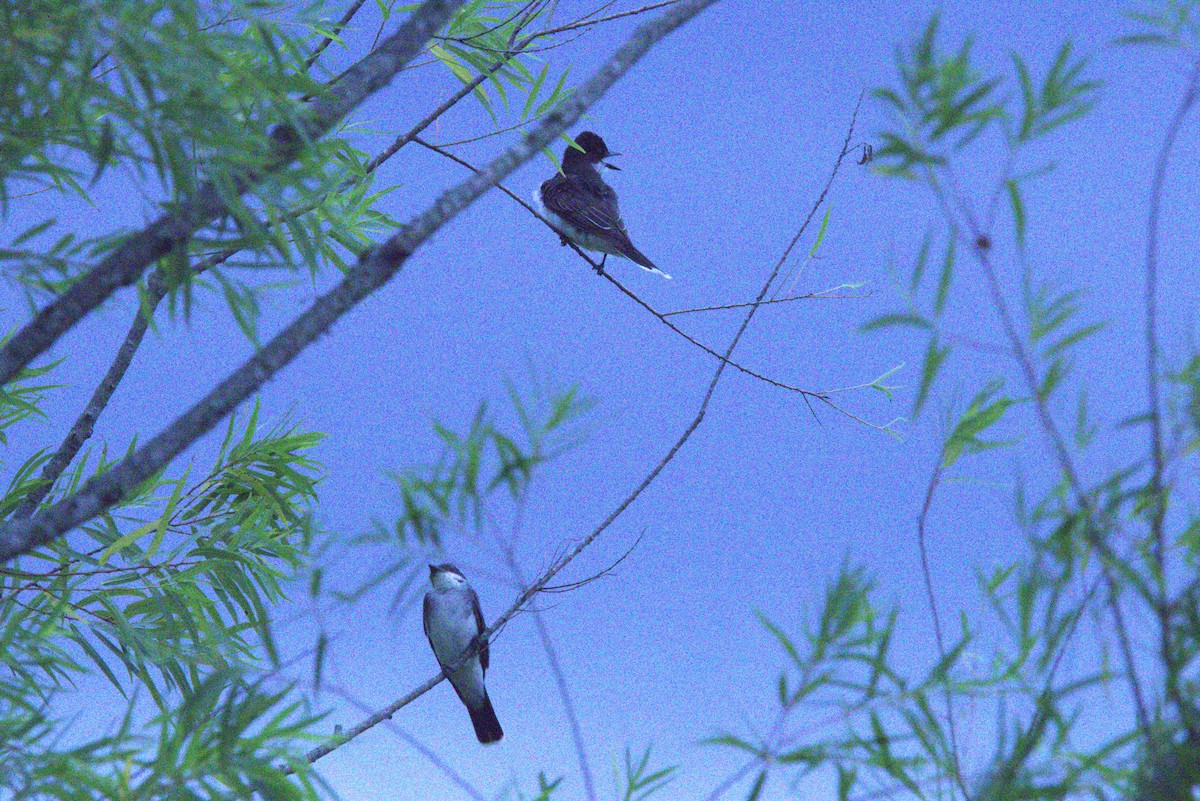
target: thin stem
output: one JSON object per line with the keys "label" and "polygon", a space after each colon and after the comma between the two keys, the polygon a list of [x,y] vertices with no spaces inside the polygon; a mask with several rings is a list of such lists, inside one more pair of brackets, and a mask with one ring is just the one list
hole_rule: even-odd
{"label": "thin stem", "polygon": [[[690,343],[717,359],[725,359],[730,366],[752,377],[782,389],[824,400],[821,394],[783,383],[758,373],[731,360],[727,360],[722,354],[706,345],[665,319],[668,315],[658,311],[608,273],[604,271],[601,275],[639,305],[657,318],[675,333],[682,337]],[[497,188],[503,192],[550,228],[554,232],[562,236],[561,232],[526,201],[502,184],[498,184]],[[429,143],[416,136],[414,142],[476,172],[480,170],[468,162],[437,145]],[[595,270],[599,265],[595,262],[574,243],[569,238],[566,243],[571,246],[579,256],[589,263]],[[754,307],[755,302],[740,304],[745,307]],[[771,301],[763,301],[760,305],[765,305]]]}
{"label": "thin stem", "polygon": [[343,16],[335,25],[332,30],[331,35],[324,38],[305,61],[305,69],[311,68],[323,52],[334,40],[334,36],[341,33],[349,24],[353,18],[365,3],[365,0],[355,0],[347,10]]}
{"label": "thin stem", "polygon": [[24,519],[30,517],[50,492],[56,482],[91,435],[96,421],[106,407],[117,387],[123,378],[146,332],[153,309],[162,298],[147,297],[145,306],[140,306],[128,331],[114,359],[85,407],[52,457],[44,464],[36,486],[28,493],[13,513],[14,519]]}
{"label": "thin stem", "polygon": [[[537,580],[520,592],[514,603],[481,634],[474,645],[463,653],[458,663],[449,666],[388,706],[333,740],[310,751],[304,759],[311,764],[386,719],[442,681],[446,672],[450,672],[476,654],[480,642],[488,642],[556,576],[605,531],[633,504],[671,462],[703,422],[712,397],[732,354],[757,311],[757,305],[750,309],[716,369],[707,387],[695,416],[667,452],[634,488],[595,529],[550,565]],[[848,151],[862,97],[860,94],[842,149],[837,158],[829,179],[800,229],[774,267],[759,295],[759,301],[764,298],[786,258],[824,200]],[[694,0],[675,12],[684,15],[684,20],[693,16],[709,4],[706,0]]]}
{"label": "thin stem", "polygon": [[[568,721],[584,787],[584,797],[590,801],[595,801],[596,797],[594,782],[578,716],[564,672],[547,625],[540,610],[531,609],[535,626]],[[527,583],[510,544],[500,543],[506,561],[515,579],[525,588]]]}
{"label": "thin stem", "polygon": [[[489,801],[486,797],[434,751],[413,735],[390,720],[383,723],[389,730],[423,756],[432,764],[446,775],[446,777],[475,801]],[[329,690],[367,714],[371,711],[370,707],[339,685],[327,685]]]}
{"label": "thin stem", "polygon": [[[776,299],[764,300],[760,305],[767,305],[792,302],[800,300],[815,299],[863,299],[870,296],[874,292],[868,292],[861,295],[835,295],[830,293],[845,287],[835,287],[833,289]],[[745,308],[754,305],[750,302],[691,308],[672,311],[662,313],[661,317],[666,317],[703,312]]]}
{"label": "thin stem", "polygon": [[[1033,360],[1018,329],[989,256],[990,249],[979,244],[991,240],[968,212],[963,214],[972,241],[972,250],[984,274],[991,300],[1024,378],[1039,420],[1077,503],[1087,516],[1086,538],[1101,555],[1102,571],[1112,599],[1116,598],[1116,582],[1110,566],[1119,561],[1103,538],[1096,524],[1092,502],[1084,489],[1064,439],[1052,417],[1040,386]],[[1109,606],[1115,621],[1123,654],[1127,655],[1127,668],[1140,721],[1147,722],[1148,716],[1140,683],[1120,605],[1113,600]],[[927,176],[953,234],[959,231],[957,219],[946,201],[944,190],[931,170],[927,170]],[[960,199],[960,207],[966,203]]]}
{"label": "thin stem", "polygon": [[1166,463],[1164,448],[1159,373],[1158,304],[1158,262],[1159,220],[1164,184],[1170,156],[1182,125],[1195,103],[1200,85],[1200,62],[1196,62],[1184,94],[1169,125],[1157,159],[1151,187],[1148,223],[1145,281],[1147,382],[1152,466],[1149,488],[1153,505],[1151,511],[1151,535],[1159,597],[1154,605],[1160,628],[1160,654],[1166,668],[1165,689],[1187,726],[1191,740],[1196,741],[1200,736],[1178,686],[1179,660],[1171,644],[1171,609],[1167,598],[1165,517],[1167,509],[1167,498],[1163,480]]}
{"label": "thin stem", "polygon": [[[946,655],[944,641],[928,557],[926,541],[926,524],[934,496],[940,482],[942,472],[941,456],[929,482],[917,523],[918,546],[925,589],[934,627],[934,633],[940,661],[945,659]],[[947,726],[949,733],[953,766],[953,777],[964,797],[970,800],[970,794],[963,778],[959,752],[952,694],[949,678],[945,677],[943,684],[947,715]]]}

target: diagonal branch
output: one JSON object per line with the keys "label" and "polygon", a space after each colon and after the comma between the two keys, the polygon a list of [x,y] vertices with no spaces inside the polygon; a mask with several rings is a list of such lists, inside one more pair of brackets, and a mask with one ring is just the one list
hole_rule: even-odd
{"label": "diagonal branch", "polygon": [[[799,394],[811,411],[810,399],[818,400],[837,412],[865,426],[890,433],[892,423],[883,425],[866,420],[838,405],[829,397],[830,393],[808,390],[776,380],[743,365],[731,359],[692,336],[667,319],[672,313],[661,313],[607,272],[601,272],[599,264],[594,261],[575,243],[568,238],[526,201],[502,184],[496,184],[498,188],[562,238],[587,263],[621,292],[655,317],[668,328],[694,346],[742,373],[777,388]],[[479,174],[480,169],[440,146],[429,143],[419,137],[414,137],[413,141]],[[739,304],[739,308],[764,306],[778,301],[762,300]],[[820,196],[823,202],[824,193]]]}
{"label": "diagonal branch", "polygon": [[[1087,524],[1084,536],[1100,555],[1102,576],[1109,590],[1109,607],[1116,626],[1119,643],[1125,660],[1140,725],[1145,733],[1149,733],[1147,726],[1149,718],[1122,610],[1118,601],[1117,584],[1112,570],[1123,563],[1105,540],[1096,516],[1095,505],[1083,484],[1062,434],[1050,413],[1046,397],[1042,391],[1033,358],[1018,328],[999,281],[998,273],[989,255],[989,248],[980,246],[980,242],[989,242],[990,238],[984,230],[977,227],[973,218],[966,210],[965,202],[958,198],[962,213],[973,244],[973,251],[984,275],[992,305],[996,311],[1016,361],[1022,373],[1039,421],[1074,499],[1086,516]],[[926,174],[951,230],[957,235],[959,228],[955,214],[945,197],[946,193],[932,171],[927,169]],[[1126,571],[1126,575],[1132,577],[1132,571]]]}
{"label": "diagonal branch", "polygon": [[[719,363],[707,387],[695,416],[668,451],[641,481],[596,528],[562,556],[553,561],[538,579],[519,593],[513,604],[478,637],[476,643],[466,650],[456,664],[447,666],[444,670],[451,672],[474,655],[482,642],[486,643],[533,599],[549,585],[550,581],[606,530],[632,505],[674,458],[703,422],[710,402],[732,354],[794,246],[803,234],[828,193],[847,153],[862,99],[860,95],[844,142],[827,182],[806,219],[777,262],[759,294],[755,305],[750,309]],[[304,760],[311,764],[384,721],[444,680],[444,673],[438,673],[391,704],[330,741],[309,751]],[[685,13],[690,17],[709,4],[712,0],[694,0],[668,14]],[[292,767],[286,767],[283,772],[292,773]]]}
{"label": "diagonal branch", "polygon": [[584,84],[529,134],[494,160],[486,169],[441,195],[434,204],[390,239],[367,251],[339,284],[325,294],[174,423],[110,470],[89,480],[76,493],[27,520],[11,521],[0,527],[0,563],[45,544],[78,525],[110,509],[220,421],[333,325],[340,317],[394,276],[414,251],[447,222],[564,132],[656,43],[716,0],[694,0],[677,6],[638,28],[626,43]]}
{"label": "diagonal branch", "polygon": [[[200,186],[195,195],[130,237],[61,295],[47,305],[0,349],[0,385],[7,382],[116,290],[134,283],[149,264],[187,242],[195,232],[229,210],[219,187],[211,181]],[[444,25],[463,0],[426,0],[391,37],[334,81],[297,121],[298,130],[284,125],[275,131],[276,157],[262,169],[235,174],[230,181],[233,189],[240,195],[268,175],[289,165],[301,154],[305,142],[320,138],[347,114],[388,83],[421,50],[434,33]]]}

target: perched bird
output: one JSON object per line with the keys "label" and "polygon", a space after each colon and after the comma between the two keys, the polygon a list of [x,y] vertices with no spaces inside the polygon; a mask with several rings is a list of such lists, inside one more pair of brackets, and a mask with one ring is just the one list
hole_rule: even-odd
{"label": "perched bird", "polygon": [[609,169],[620,170],[603,160],[621,154],[609,152],[603,139],[593,132],[585,131],[574,138],[578,148],[567,145],[561,164],[562,172],[541,184],[534,194],[537,203],[547,218],[565,235],[562,244],[567,245],[567,236],[582,248],[603,253],[600,272],[608,255],[623,256],[649,271],[670,279],[670,275],[659,269],[633,245],[620,215],[616,192],[603,181],[595,165],[602,164]]}
{"label": "perched bird", "polygon": [[457,694],[468,710],[479,743],[487,744],[502,740],[503,732],[487,693],[484,678],[489,665],[488,645],[484,642],[478,653],[453,670],[449,670],[462,656],[467,649],[486,628],[478,597],[459,570],[451,564],[429,565],[432,589],[425,595],[423,620],[425,632],[436,657]]}

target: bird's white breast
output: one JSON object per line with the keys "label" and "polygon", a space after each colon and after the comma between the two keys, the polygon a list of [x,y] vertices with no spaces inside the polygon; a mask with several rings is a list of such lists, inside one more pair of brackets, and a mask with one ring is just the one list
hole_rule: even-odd
{"label": "bird's white breast", "polygon": [[[462,591],[434,591],[429,592],[431,613],[428,634],[432,648],[440,664],[447,666],[456,662],[470,645],[478,632],[470,595]],[[484,692],[484,677],[480,659],[477,655],[452,673],[451,680],[468,703],[476,703],[482,700]]]}

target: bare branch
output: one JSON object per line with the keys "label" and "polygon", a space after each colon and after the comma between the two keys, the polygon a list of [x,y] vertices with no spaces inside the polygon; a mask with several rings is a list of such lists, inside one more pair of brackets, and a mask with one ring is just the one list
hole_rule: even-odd
{"label": "bare branch", "polygon": [[24,519],[33,514],[86,441],[91,437],[95,422],[106,407],[113,393],[125,374],[146,332],[153,309],[160,298],[147,298],[147,307],[140,306],[128,331],[114,359],[83,410],[54,454],[43,466],[38,483],[21,502],[13,513],[14,519]]}
{"label": "bare branch", "polygon": [[[713,349],[691,336],[667,319],[667,315],[659,312],[635,293],[628,289],[608,272],[602,272],[601,276],[617,287],[620,291],[657,318],[672,331],[703,351],[743,373],[777,388],[800,394],[811,412],[810,398],[820,401],[835,411],[860,424],[896,436],[891,427],[897,420],[881,425],[867,420],[838,405],[825,393],[811,391],[773,379],[744,366]],[[502,184],[497,184],[497,188],[506,194],[566,241],[575,253],[599,273],[599,264],[591,259],[580,247],[568,238],[528,203]],[[478,169],[454,154],[415,136],[413,141],[479,173]],[[755,307],[772,302],[764,300],[760,303],[749,303],[745,306]]]}
{"label": "bare branch", "polygon": [[[933,473],[927,486],[923,504],[917,522],[918,547],[927,599],[932,617],[936,644],[940,661],[945,661],[946,653],[943,635],[929,563],[926,542],[926,523],[935,493],[939,485],[942,473],[942,462],[939,454],[939,462]],[[953,778],[966,799],[970,799],[971,795],[964,781],[960,760],[951,686],[948,680],[943,683],[945,696],[947,721],[953,766]]]}
{"label": "bare branch", "polygon": [[[873,290],[860,295],[837,295],[831,293],[839,289],[850,288],[843,285],[833,289],[776,299],[764,300],[760,305],[767,305],[792,302],[800,300],[817,299],[862,299],[872,296]],[[661,313],[663,317],[712,311],[741,309],[754,305],[752,301],[748,302],[683,309]]]}
{"label": "bare branch", "polygon": [[[395,735],[419,752],[435,766],[445,774],[448,779],[456,785],[475,801],[487,801],[486,797],[445,761],[432,749],[413,735],[391,721],[385,721],[385,726]],[[341,697],[365,713],[370,713],[370,707],[339,685],[328,685],[328,689]]]}
{"label": "bare branch", "polygon": [[[972,249],[984,275],[992,304],[998,315],[1033,402],[1036,414],[1076,502],[1087,518],[1085,536],[1088,542],[1101,555],[1101,570],[1109,591],[1109,608],[1113,616],[1143,731],[1148,734],[1148,718],[1138,673],[1132,658],[1132,649],[1120,605],[1117,601],[1116,583],[1111,566],[1123,564],[1105,540],[1096,522],[1094,504],[1084,487],[1062,434],[1051,415],[1039,382],[1034,362],[1012,314],[987,248],[978,244],[992,240],[987,232],[977,226],[975,219],[969,212],[965,200],[955,195],[971,239]],[[926,175],[952,232],[957,236],[959,231],[958,221],[946,198],[946,190],[942,187],[933,171],[927,168]],[[952,186],[956,184],[948,167],[943,167],[951,179]]]}
{"label": "bare branch", "polygon": [[[578,716],[573,699],[547,625],[539,610],[531,610],[537,631],[559,694],[570,729],[584,788],[584,797],[590,801],[595,801],[596,795],[594,782]],[[505,560],[513,576],[522,588],[528,585],[515,555],[511,540],[505,541],[498,536]],[[513,539],[515,540],[523,512],[525,495],[522,495],[515,514]]]}
{"label": "bare branch", "polygon": [[[733,352],[757,311],[757,303],[747,314],[719,363],[707,387],[695,416],[668,451],[641,481],[609,514],[595,529],[552,563],[535,581],[519,593],[513,604],[484,631],[473,646],[465,651],[456,664],[444,667],[451,672],[478,652],[480,642],[488,642],[568,565],[618,519],[642,494],[673,459],[703,422],[711,399]],[[306,761],[312,763],[393,715],[443,680],[445,674],[439,673],[388,706],[330,742],[311,750],[306,756]],[[775,265],[758,296],[762,301],[789,254],[824,200],[847,153],[862,98],[860,94],[849,129],[828,181],[798,232]],[[691,0],[663,16],[687,15],[683,19],[689,18],[710,4],[712,0]],[[658,24],[661,18],[645,25],[634,34],[635,39],[642,30]]]}
{"label": "bare branch", "polygon": [[[601,275],[626,295],[665,324],[669,329],[706,353],[718,359],[723,359],[732,367],[749,376],[765,382],[778,388],[821,400],[826,400],[821,394],[772,379],[725,357],[720,353],[696,339],[666,319],[667,315],[659,312],[635,293],[631,291],[609,273],[604,271]],[[599,273],[599,264],[595,261],[527,202],[502,184],[497,184],[497,188],[521,205],[530,213],[561,237],[566,238],[567,244],[586,262]],[[439,146],[427,142],[419,137],[414,137],[413,141],[477,173],[482,172],[464,160]],[[757,305],[752,302],[744,305],[750,307]],[[771,301],[763,301],[760,305],[765,305]]]}
{"label": "bare branch", "polygon": [[[211,181],[201,186],[194,196],[132,236],[48,305],[0,349],[0,385],[8,382],[22,369],[119,288],[133,284],[148,265],[186,243],[193,233],[228,210],[219,188]],[[278,156],[262,170],[245,172],[232,177],[232,186],[240,195],[268,174],[283,168],[299,157],[306,141],[317,140],[368,97],[385,86],[421,50],[434,33],[444,25],[463,0],[426,0],[390,38],[336,79],[299,121],[299,130],[283,127],[274,132]]]}

